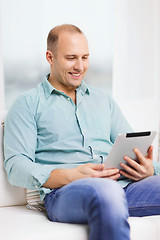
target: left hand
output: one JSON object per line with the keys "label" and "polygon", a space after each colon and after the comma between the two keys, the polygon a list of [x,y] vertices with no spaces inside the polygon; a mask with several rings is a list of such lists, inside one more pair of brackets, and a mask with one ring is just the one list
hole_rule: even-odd
{"label": "left hand", "polygon": [[129,165],[129,166],[123,163],[120,163],[120,165],[123,169],[124,170],[120,170],[120,174],[135,181],[139,181],[140,180],[148,177],[153,175],[154,174],[153,159],[153,146],[150,146],[148,150],[148,152],[146,156],[142,156],[144,155],[137,149],[134,149],[134,151],[139,161],[140,162],[137,162],[134,160],[126,156],[125,155],[124,159]]}

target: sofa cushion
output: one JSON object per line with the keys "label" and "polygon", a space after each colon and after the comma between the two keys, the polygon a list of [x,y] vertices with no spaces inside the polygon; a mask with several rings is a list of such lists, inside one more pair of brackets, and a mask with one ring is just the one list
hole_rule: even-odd
{"label": "sofa cushion", "polygon": [[129,218],[129,222],[131,229],[131,240],[159,240],[160,238],[160,216],[158,215],[156,216],[138,217],[131,217]]}
{"label": "sofa cushion", "polygon": [[46,211],[44,205],[44,200],[43,203],[40,199],[39,191],[35,190],[26,189],[27,199],[27,208],[35,210]]}
{"label": "sofa cushion", "polygon": [[0,239],[11,240],[9,239],[16,240],[53,240],[62,240],[66,239],[73,240],[88,240],[88,229],[89,229],[87,225],[76,224],[54,223],[48,220],[48,219],[44,212],[37,211],[28,209],[24,206],[16,206],[14,207],[0,207],[0,224],[1,228],[0,235]]}
{"label": "sofa cushion", "polygon": [[[88,225],[76,224],[57,223],[49,221],[45,213],[39,211],[29,210],[24,206],[15,206],[13,207],[0,207],[0,224],[1,228],[0,235],[0,239],[11,240],[9,239],[16,240],[48,240],[56,239],[61,240],[67,239],[72,240],[88,240],[89,229]],[[130,217],[129,221],[131,228],[131,240],[160,240],[160,216],[151,216],[149,217]]]}
{"label": "sofa cushion", "polygon": [[1,187],[0,202],[0,206],[6,206],[17,205],[21,205],[26,203],[26,193],[25,189],[13,186],[8,182],[6,172],[3,165],[3,128],[2,124],[4,121],[6,115],[6,111],[0,111],[0,179]]}

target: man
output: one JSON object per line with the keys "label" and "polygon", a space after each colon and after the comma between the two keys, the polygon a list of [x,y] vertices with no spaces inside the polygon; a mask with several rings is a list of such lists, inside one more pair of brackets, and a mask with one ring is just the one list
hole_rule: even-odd
{"label": "man", "polygon": [[[160,214],[160,184],[159,177],[153,175],[159,173],[159,166],[153,166],[152,155],[153,147],[149,148],[147,156],[143,156],[136,148],[135,153],[139,160],[139,164],[125,155],[124,159],[131,165],[121,164],[123,170],[113,169],[105,169],[103,162],[111,149],[117,134],[132,131],[130,127],[113,99],[106,95],[103,91],[97,90],[87,85],[83,80],[89,65],[89,52],[87,39],[80,29],[72,25],[61,25],[52,29],[48,36],[46,58],[50,65],[50,74],[34,89],[21,96],[15,101],[8,114],[5,124],[5,137],[4,141],[5,157],[5,166],[9,180],[12,184],[27,188],[39,190],[41,198],[44,202],[49,219],[53,221],[72,223],[88,223],[90,227],[89,240],[126,240],[130,239],[128,216],[141,216],[153,214]],[[120,180],[121,175],[124,179]]]}

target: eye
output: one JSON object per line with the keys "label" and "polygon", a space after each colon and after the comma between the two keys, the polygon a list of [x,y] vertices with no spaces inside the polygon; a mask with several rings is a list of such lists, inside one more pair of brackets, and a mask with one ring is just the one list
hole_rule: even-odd
{"label": "eye", "polygon": [[88,58],[88,56],[83,56],[82,58],[83,60],[87,60]]}
{"label": "eye", "polygon": [[75,57],[71,57],[67,58],[67,60],[73,60],[74,58]]}

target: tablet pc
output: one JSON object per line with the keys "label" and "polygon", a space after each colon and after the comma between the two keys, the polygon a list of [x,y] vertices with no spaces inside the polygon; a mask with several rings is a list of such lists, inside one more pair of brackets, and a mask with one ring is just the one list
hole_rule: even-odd
{"label": "tablet pc", "polygon": [[133,151],[134,147],[135,148],[139,149],[141,153],[145,156],[147,153],[149,147],[152,143],[156,135],[156,131],[149,131],[145,132],[137,132],[133,133],[119,134],[116,139],[114,144],[106,160],[105,161],[105,168],[117,168],[121,169],[120,164],[122,162],[126,164],[126,161],[122,158],[125,156],[127,156],[137,161],[138,160],[135,153]]}

